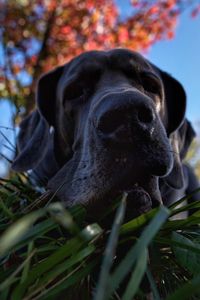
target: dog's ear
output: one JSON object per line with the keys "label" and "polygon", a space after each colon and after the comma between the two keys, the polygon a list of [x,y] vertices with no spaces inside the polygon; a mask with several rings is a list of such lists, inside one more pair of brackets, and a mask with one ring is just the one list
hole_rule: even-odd
{"label": "dog's ear", "polygon": [[12,165],[12,169],[19,172],[26,171],[30,169],[34,169],[42,160],[47,152],[48,148],[48,144],[50,136],[50,127],[55,125],[56,94],[57,86],[59,80],[62,74],[64,67],[58,67],[57,69],[44,75],[39,79],[37,89],[37,106],[36,110],[23,120],[20,125],[20,131],[18,137],[18,145],[19,153],[15,159]]}
{"label": "dog's ear", "polygon": [[186,95],[184,89],[180,83],[175,79],[171,76],[165,72],[159,70],[160,76],[161,76],[164,87],[166,120],[167,120],[166,129],[167,133],[170,138],[174,159],[173,167],[171,171],[165,178],[166,183],[170,186],[176,189],[182,188],[184,184],[184,176],[182,167],[182,163],[180,155],[180,149],[182,141],[179,133],[179,129],[183,123],[185,118],[186,104]]}
{"label": "dog's ear", "polygon": [[37,93],[37,105],[39,110],[41,114],[47,121],[51,126],[55,126],[55,118],[56,102],[56,98],[57,88],[58,82],[63,72],[64,68],[64,66],[60,66],[52,71],[43,75],[39,80],[38,84]]}
{"label": "dog's ear", "polygon": [[49,126],[47,122],[40,114],[36,109],[34,112],[33,112],[21,122],[20,127],[20,131],[18,137],[18,147],[19,153],[15,159],[12,165],[12,169],[19,172],[26,171],[35,167],[42,159],[47,151],[49,135]]}
{"label": "dog's ear", "polygon": [[181,159],[184,159],[192,142],[196,136],[196,133],[191,123],[186,119],[183,124],[179,130],[180,134],[180,138],[182,142],[180,151],[180,155]]}
{"label": "dog's ear", "polygon": [[186,119],[185,119],[183,123],[179,129],[175,132],[171,134],[170,139],[172,147],[174,154],[174,164],[172,170],[169,175],[165,177],[165,182],[166,180],[167,184],[174,188],[179,189],[183,187],[184,185],[184,175],[182,166],[182,162],[185,157],[190,146],[196,134],[190,122]]}
{"label": "dog's ear", "polygon": [[167,116],[167,128],[166,128],[168,135],[175,131],[180,127],[184,120],[186,108],[186,94],[183,87],[182,86],[178,81],[171,76],[165,72],[159,70],[164,86],[165,101]]}
{"label": "dog's ear", "polygon": [[181,189],[184,185],[184,176],[180,154],[180,137],[178,131],[171,134],[170,138],[173,154],[174,159],[173,166],[171,171],[164,179],[167,184],[171,187],[177,189]]}

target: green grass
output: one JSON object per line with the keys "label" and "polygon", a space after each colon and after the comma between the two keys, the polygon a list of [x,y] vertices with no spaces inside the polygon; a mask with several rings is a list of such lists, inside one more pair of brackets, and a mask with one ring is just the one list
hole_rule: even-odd
{"label": "green grass", "polygon": [[[88,223],[85,208],[77,206],[67,210],[58,200],[47,192],[42,194],[35,189],[24,175],[16,175],[8,180],[0,179],[0,296],[0,300],[65,299],[90,299],[97,300],[116,299],[129,300],[134,299],[143,300],[150,290],[155,300],[165,299],[167,300],[200,299],[200,204],[197,202],[178,209],[175,204],[169,209],[162,206],[140,216],[125,224],[124,218],[126,207],[126,193],[109,207],[107,213],[96,223]],[[195,208],[196,212],[185,220],[170,220],[169,217],[181,211]],[[112,225],[103,227],[107,219],[112,220]]]}

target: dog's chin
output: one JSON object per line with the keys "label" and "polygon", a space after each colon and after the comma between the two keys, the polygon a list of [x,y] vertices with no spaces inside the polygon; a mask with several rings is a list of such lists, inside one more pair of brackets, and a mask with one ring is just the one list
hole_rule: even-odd
{"label": "dog's chin", "polygon": [[[110,174],[105,173],[101,174],[99,173],[91,175],[90,173],[79,182],[78,179],[82,178],[81,173],[74,163],[74,159],[66,164],[51,181],[49,181],[48,187],[52,192],[56,193],[57,197],[68,207],[73,205],[80,204],[85,206],[87,210],[90,221],[96,221],[102,218],[103,214],[107,214],[108,209],[125,193],[127,194],[126,220],[129,220],[139,215],[148,211],[162,203],[161,196],[159,189],[158,182],[159,177],[148,174],[148,170],[145,168],[139,168],[140,172],[134,173],[131,171],[135,168],[131,162],[127,167],[126,163],[122,166],[118,164],[106,169],[110,171]],[[62,182],[62,178],[65,178],[64,184],[61,185]]]}
{"label": "dog's chin", "polygon": [[102,214],[106,214],[106,210],[118,199],[124,195],[126,198],[126,209],[125,220],[126,222],[140,215],[149,211],[153,208],[158,206],[162,203],[160,191],[158,185],[158,177],[149,175],[142,178],[138,178],[138,180],[127,180],[121,183],[114,187],[106,194],[102,198],[97,201],[93,201],[89,202],[86,206],[88,214],[90,220],[98,220]]}

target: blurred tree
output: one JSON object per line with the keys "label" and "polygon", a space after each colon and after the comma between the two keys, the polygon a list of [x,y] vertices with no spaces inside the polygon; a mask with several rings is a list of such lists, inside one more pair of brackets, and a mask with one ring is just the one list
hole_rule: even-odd
{"label": "blurred tree", "polygon": [[[200,132],[198,129],[197,136],[192,143],[187,154],[185,161],[190,164],[195,171],[196,174],[200,181]],[[200,126],[199,124],[199,128],[200,130]]]}
{"label": "blurred tree", "polygon": [[132,9],[128,18],[122,18],[119,8],[114,0],[11,0],[0,0],[0,21],[1,25],[0,34],[2,40],[0,44],[0,53],[3,58],[0,62],[1,79],[0,88],[0,98],[6,98],[13,102],[18,109],[23,107],[24,113],[28,113],[34,106],[34,92],[37,79],[41,73],[47,71],[53,67],[62,64],[74,56],[84,51],[95,49],[109,49],[113,47],[127,47],[139,51],[145,51],[154,43],[158,40],[167,38],[172,39],[179,15],[185,8],[189,6],[193,17],[197,15],[199,11],[198,1],[172,0],[153,1],[135,0],[131,1]]}

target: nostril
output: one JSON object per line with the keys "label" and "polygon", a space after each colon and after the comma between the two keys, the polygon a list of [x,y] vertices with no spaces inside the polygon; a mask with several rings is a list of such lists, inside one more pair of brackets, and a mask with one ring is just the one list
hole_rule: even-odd
{"label": "nostril", "polygon": [[102,133],[107,134],[113,133],[117,128],[121,126],[122,122],[122,116],[120,112],[116,111],[112,112],[109,112],[103,115],[100,119],[97,127]]}
{"label": "nostril", "polygon": [[145,107],[141,107],[138,111],[138,120],[142,123],[151,123],[154,119],[154,115],[153,111],[149,108]]}
{"label": "nostril", "polygon": [[137,106],[131,107],[123,107],[120,109],[115,109],[105,112],[96,119],[95,126],[98,131],[107,136],[109,136],[113,134],[115,134],[122,139],[122,134],[127,135],[128,132],[131,127],[132,122],[140,124],[140,125],[145,124],[150,124],[154,119],[154,113],[152,109],[148,107],[143,105],[144,106],[136,107]]}

